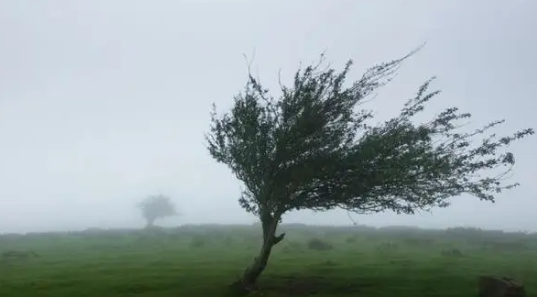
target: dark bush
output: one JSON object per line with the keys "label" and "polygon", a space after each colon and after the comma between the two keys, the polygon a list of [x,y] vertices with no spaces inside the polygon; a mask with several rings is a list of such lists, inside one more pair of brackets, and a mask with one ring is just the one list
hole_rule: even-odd
{"label": "dark bush", "polygon": [[325,251],[333,249],[333,245],[328,242],[321,240],[317,238],[314,238],[308,241],[308,248],[312,250],[323,251]]}
{"label": "dark bush", "polygon": [[206,240],[204,238],[200,237],[194,237],[191,242],[190,245],[192,248],[200,248],[206,245]]}

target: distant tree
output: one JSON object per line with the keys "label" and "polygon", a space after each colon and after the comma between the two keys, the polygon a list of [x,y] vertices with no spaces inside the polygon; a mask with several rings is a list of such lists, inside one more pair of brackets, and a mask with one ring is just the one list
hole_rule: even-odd
{"label": "distant tree", "polygon": [[169,197],[162,195],[154,195],[146,198],[138,205],[141,210],[143,216],[147,223],[146,227],[153,227],[156,219],[177,215],[177,212],[175,206]]}
{"label": "distant tree", "polygon": [[433,78],[425,82],[419,89],[416,96],[405,103],[399,115],[382,123],[370,124],[373,112],[356,107],[376,90],[389,82],[402,62],[411,56],[413,52],[405,57],[375,66],[367,70],[360,79],[346,87],[345,80],[353,61],[349,61],[341,72],[323,66],[323,57],[319,63],[298,70],[290,87],[281,85],[281,94],[277,100],[250,73],[244,91],[235,97],[231,112],[218,114],[213,103],[210,132],[206,136],[210,155],[219,162],[226,164],[245,187],[239,202],[245,210],[258,216],[262,224],[263,242],[260,252],[238,281],[233,284],[235,288],[245,293],[249,292],[266,266],[273,246],[282,241],[285,234],[275,235],[283,214],[290,211],[307,209],[317,211],[340,208],[359,213],[373,213],[391,210],[397,213],[413,214],[416,210],[448,206],[450,197],[468,193],[482,200],[493,201],[497,193],[515,187],[518,183],[506,183],[505,173],[516,163],[513,153],[502,151],[514,141],[533,133],[532,129],[521,130],[509,136],[500,137],[487,132],[504,121],[494,121],[475,131],[464,132],[460,121],[472,117],[467,113],[459,113],[456,107],[448,108],[424,123],[416,123],[414,118],[439,91],[428,91]]}

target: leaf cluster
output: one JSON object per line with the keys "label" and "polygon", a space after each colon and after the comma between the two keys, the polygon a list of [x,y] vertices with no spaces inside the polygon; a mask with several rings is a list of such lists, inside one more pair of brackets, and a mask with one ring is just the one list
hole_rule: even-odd
{"label": "leaf cluster", "polygon": [[210,131],[207,135],[208,149],[214,159],[227,165],[246,187],[239,201],[246,210],[257,214],[268,213],[278,216],[289,210],[309,209],[318,211],[339,208],[357,212],[378,212],[390,210],[400,213],[412,213],[417,210],[448,206],[450,197],[465,193],[493,202],[496,194],[519,184],[506,182],[506,175],[515,163],[514,155],[505,149],[514,141],[534,133],[532,129],[525,129],[506,136],[498,136],[490,131],[505,121],[494,121],[474,131],[465,131],[464,123],[472,116],[468,113],[462,113],[455,107],[448,108],[425,122],[417,123],[414,117],[424,111],[428,102],[440,93],[429,90],[434,78],[426,81],[413,98],[409,99],[396,117],[379,124],[370,124],[373,113],[360,107],[371,94],[391,80],[402,62],[414,53],[405,57],[375,66],[367,70],[360,79],[346,87],[346,79],[352,64],[350,60],[340,72],[324,65],[323,60],[296,72],[291,86],[281,85],[281,95],[277,98],[271,96],[258,79],[250,75],[244,90],[234,98],[233,106],[229,113],[218,114],[213,105]]}

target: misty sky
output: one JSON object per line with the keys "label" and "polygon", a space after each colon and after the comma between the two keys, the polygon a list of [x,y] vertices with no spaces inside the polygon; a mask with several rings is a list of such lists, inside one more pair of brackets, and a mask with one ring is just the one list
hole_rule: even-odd
{"label": "misty sky", "polygon": [[[188,223],[250,223],[256,219],[239,208],[237,201],[241,185],[226,167],[212,160],[204,145],[204,132],[208,131],[211,102],[225,110],[246,82],[247,69],[243,54],[253,59],[253,70],[267,87],[276,88],[279,68],[286,83],[300,64],[312,62],[324,51],[337,68],[351,58],[357,63],[349,78],[358,79],[364,69],[377,63],[400,57],[427,40],[427,46],[404,65],[395,81],[380,91],[377,98],[366,107],[376,109],[379,121],[395,115],[405,101],[414,95],[421,83],[433,75],[439,77],[433,86],[444,91],[430,106],[427,115],[432,116],[444,107],[455,106],[474,114],[474,127],[492,120],[505,118],[507,122],[498,132],[508,133],[530,126],[537,128],[535,95],[537,60],[537,0],[490,1],[478,0],[303,1],[218,1],[52,0],[46,1],[2,0],[0,8],[0,232],[79,229],[90,227],[139,227],[144,223],[134,206],[145,195],[163,193],[171,196],[185,215],[164,221],[164,225]],[[400,216],[390,213],[352,217],[360,223],[376,225],[406,224],[426,227],[471,226],[537,231],[536,136],[512,145],[518,161],[513,178],[523,186],[500,196],[496,205],[467,196],[455,198],[453,207],[413,216]],[[345,211],[318,213],[300,212],[287,215],[284,221],[320,224],[351,224]]]}

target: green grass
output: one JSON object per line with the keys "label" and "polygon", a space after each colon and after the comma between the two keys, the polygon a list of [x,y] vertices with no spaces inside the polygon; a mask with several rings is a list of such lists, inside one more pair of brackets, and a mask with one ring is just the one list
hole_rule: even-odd
{"label": "green grass", "polygon": [[[0,296],[18,297],[41,296],[68,297],[135,297],[226,296],[228,284],[238,277],[252,260],[258,249],[257,228],[222,227],[217,231],[204,227],[146,232],[126,232],[110,231],[93,234],[49,234],[4,238],[0,239],[0,251],[15,250],[35,251],[40,257],[24,259],[4,259],[0,264]],[[397,236],[355,232],[346,230],[335,232],[312,228],[289,230],[285,240],[275,248],[268,267],[260,280],[260,289],[264,296],[304,296],[307,292],[321,296],[476,296],[477,277],[482,274],[508,276],[524,281],[529,292],[537,292],[537,253],[533,247],[493,249],[484,249],[480,243],[472,239],[458,240],[437,234],[427,235],[431,240],[415,240],[416,235]],[[308,239],[317,238],[331,244],[334,248],[325,252],[308,249]],[[442,255],[442,250],[458,248],[463,254],[462,258]],[[388,241],[396,247],[383,249]]]}

